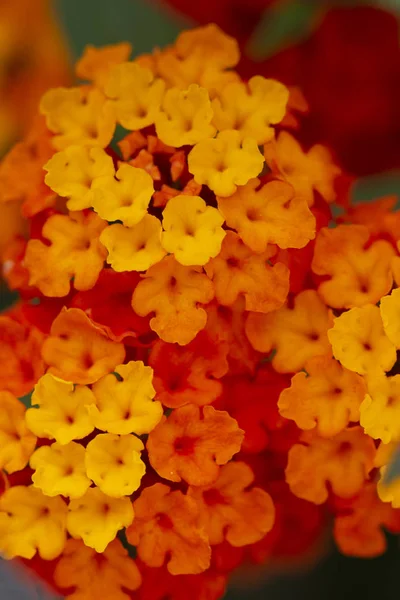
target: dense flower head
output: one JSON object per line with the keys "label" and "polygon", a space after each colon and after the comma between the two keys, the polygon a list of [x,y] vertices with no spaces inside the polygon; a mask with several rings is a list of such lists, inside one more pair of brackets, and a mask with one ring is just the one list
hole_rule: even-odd
{"label": "dense flower head", "polygon": [[[40,104],[41,117],[27,141],[11,150],[0,167],[0,202],[16,203],[27,222],[26,235],[10,240],[4,251],[3,277],[20,300],[0,316],[0,466],[5,489],[0,492],[0,550],[6,557],[51,563],[52,585],[69,599],[182,599],[182,589],[200,600],[217,600],[223,593],[229,573],[243,563],[303,556],[332,522],[336,543],[346,555],[372,556],[385,551],[380,529],[399,530],[400,485],[387,479],[392,454],[400,440],[400,389],[397,358],[400,347],[399,250],[400,224],[392,202],[377,200],[378,220],[372,210],[355,207],[338,193],[340,171],[327,147],[304,148],[290,128],[293,93],[278,81],[259,76],[243,81],[235,69],[239,59],[238,44],[213,24],[181,34],[174,45],[131,60],[129,44],[87,49],[75,68],[84,85],[47,91]],[[367,543],[363,545],[360,531],[367,520]],[[27,181],[18,180],[18,172],[25,172]]]}

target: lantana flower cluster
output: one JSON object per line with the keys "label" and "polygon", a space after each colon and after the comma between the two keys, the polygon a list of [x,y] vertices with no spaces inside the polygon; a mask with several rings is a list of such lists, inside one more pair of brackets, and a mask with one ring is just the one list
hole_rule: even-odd
{"label": "lantana flower cluster", "polygon": [[38,119],[28,137],[13,148],[0,165],[1,203],[21,202],[29,234],[11,241],[3,255],[3,275],[10,288],[19,292],[19,301],[0,316],[0,463],[3,489],[0,498],[0,550],[8,559],[21,559],[71,600],[188,598],[210,600],[222,597],[230,573],[242,564],[300,560],[315,550],[330,531],[343,554],[372,557],[385,551],[384,530],[400,532],[400,484],[385,475],[400,435],[400,375],[396,374],[400,334],[400,221],[393,210],[396,198],[382,198],[373,204],[353,206],[348,199],[348,181],[324,146],[302,147],[294,134],[300,126],[299,91],[258,75],[244,82],[234,69],[240,59],[237,43],[213,24],[180,34],[174,46],[130,60],[131,48],[124,43],[99,49],[89,46],[75,68],[82,85],[50,90],[42,98]]}

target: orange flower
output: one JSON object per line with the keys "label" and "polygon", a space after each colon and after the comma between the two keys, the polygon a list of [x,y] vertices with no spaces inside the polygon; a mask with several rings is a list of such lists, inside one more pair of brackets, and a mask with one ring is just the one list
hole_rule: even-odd
{"label": "orange flower", "polygon": [[201,415],[200,407],[190,404],[173,411],[168,418],[164,417],[160,424],[150,433],[146,446],[149,454],[150,463],[160,476],[171,481],[179,481],[183,479],[191,485],[208,485],[217,479],[219,471],[219,466],[228,462],[240,449],[244,433],[238,426],[236,421],[225,411],[216,411],[212,406],[205,406]]}
{"label": "orange flower", "polygon": [[149,364],[154,370],[154,376],[153,383],[157,393],[158,400],[165,406],[175,408],[190,403],[201,405],[210,404],[219,396],[222,390],[222,383],[218,380],[227,372],[229,367],[226,357],[228,348],[226,343],[215,343],[210,336],[203,329],[190,344],[183,346],[175,344],[168,344],[159,340],[153,345],[149,357]]}
{"label": "orange flower", "polygon": [[163,341],[185,345],[190,342],[205,325],[207,319],[205,310],[197,305],[210,302],[214,294],[212,284],[199,267],[188,267],[180,265],[172,256],[168,256],[150,268],[135,289],[132,300],[132,307],[139,316],[146,316],[154,311],[155,315],[150,321],[150,326]]}
{"label": "orange flower", "polygon": [[37,239],[31,239],[27,245],[24,263],[30,274],[29,284],[37,286],[44,295],[52,297],[63,297],[69,293],[72,277],[75,290],[88,290],[94,286],[102,269],[107,253],[99,240],[99,235],[108,224],[91,211],[86,216],[83,212],[70,213],[70,216],[58,214],[49,217],[43,228],[42,235],[51,242],[49,246]]}
{"label": "orange flower", "polygon": [[98,48],[91,45],[86,46],[82,56],[77,62],[75,66],[76,75],[82,80],[94,82],[98,87],[102,88],[106,82],[111,68],[115,65],[119,64],[128,60],[132,50],[131,44],[127,42],[122,42],[117,44],[109,45]]}
{"label": "orange flower", "polygon": [[314,290],[306,290],[295,296],[293,309],[286,305],[277,311],[265,315],[256,313],[250,313],[246,323],[246,333],[253,347],[260,352],[269,352],[275,348],[276,353],[272,359],[272,365],[278,372],[287,373],[296,372],[304,368],[306,361],[315,356],[327,354],[330,350],[327,332],[333,321],[331,313]]}
{"label": "orange flower", "polygon": [[113,371],[116,366],[124,361],[125,353],[124,345],[113,341],[106,337],[100,328],[96,327],[81,309],[63,309],[53,322],[50,333],[43,345],[42,353],[44,360],[49,366],[48,372],[60,378],[74,383],[83,384],[93,383],[108,373]]}
{"label": "orange flower", "polygon": [[255,487],[248,489],[254,480],[254,476],[249,466],[243,462],[230,462],[221,468],[217,479],[214,484],[204,487],[190,487],[187,494],[195,499],[200,509],[200,518],[207,534],[211,545],[222,543],[225,538],[233,546],[242,546],[255,543],[271,530],[274,522],[274,507],[271,497],[262,489]]}
{"label": "orange flower", "polygon": [[133,523],[127,530],[128,541],[137,548],[139,558],[150,567],[161,567],[166,560],[168,570],[172,575],[201,573],[207,569],[210,563],[211,551],[206,534],[199,524],[199,512],[196,502],[191,498],[184,495],[179,491],[173,491],[166,485],[158,483],[143,490],[140,496],[133,504],[135,516]]}
{"label": "orange flower", "polygon": [[[184,150],[178,150],[170,157],[169,161],[171,165],[170,169],[171,177],[173,182],[178,181],[183,174],[187,166],[187,158]],[[194,183],[201,190],[202,185]],[[179,194],[179,190],[177,190],[177,195]],[[200,195],[198,194],[192,194],[195,195]]]}
{"label": "orange flower", "polygon": [[149,174],[154,181],[161,181],[162,179],[161,173],[158,167],[154,162],[155,156],[145,149],[141,149],[135,158],[129,161],[129,164],[134,167],[143,169]]}
{"label": "orange flower", "polygon": [[244,295],[247,310],[267,313],[280,307],[286,299],[289,289],[289,270],[282,262],[271,266],[268,261],[276,253],[275,246],[268,246],[263,254],[256,255],[245,245],[236,233],[228,231],[222,243],[221,251],[217,257],[209,261],[205,266],[205,271],[214,284],[216,298],[221,305],[232,305],[240,295]]}
{"label": "orange flower", "polygon": [[348,207],[346,213],[340,217],[340,221],[366,226],[372,236],[388,236],[395,241],[400,238],[400,223],[398,218],[398,214],[395,208],[397,201],[397,196],[388,196],[368,202],[359,203],[353,206]]}
{"label": "orange flower", "polygon": [[349,556],[364,557],[373,557],[381,555],[386,551],[387,545],[386,537],[382,529],[383,527],[394,533],[400,533],[400,510],[394,510],[391,506],[380,501],[377,494],[375,482],[364,485],[358,496],[345,506],[344,514],[336,515],[334,526],[334,535],[335,541],[342,553]]}
{"label": "orange flower", "polygon": [[9,391],[18,397],[23,396],[31,391],[33,387],[40,377],[44,372],[44,364],[41,355],[41,349],[43,341],[43,334],[35,328],[26,326],[7,315],[0,315],[0,362],[1,366],[0,373],[0,389]]}
{"label": "orange flower", "polygon": [[152,55],[145,55],[139,58],[138,62],[160,74],[168,85],[186,89],[190,83],[196,82],[209,90],[210,97],[214,97],[218,90],[228,83],[239,80],[239,76],[230,69],[238,63],[240,56],[239,48],[236,40],[228,36],[215,24],[211,24],[188,31],[184,31],[178,36],[175,47],[168,47],[162,51],[158,50]]}
{"label": "orange flower", "polygon": [[288,86],[289,93],[289,97],[286,109],[286,113],[281,123],[281,127],[294,130],[298,130],[300,127],[300,117],[295,113],[300,113],[305,114],[309,112],[309,105],[301,89],[296,86]]}
{"label": "orange flower", "polygon": [[170,199],[181,194],[183,195],[190,196],[191,195],[196,196],[200,195],[202,189],[202,185],[195,182],[194,179],[190,179],[183,189],[180,191],[167,185],[163,184],[160,190],[155,192],[153,196],[153,205],[156,207],[162,207],[166,206]]}
{"label": "orange flower", "polygon": [[284,182],[273,181],[261,186],[260,179],[253,179],[245,186],[239,187],[235,194],[227,198],[218,198],[218,207],[225,219],[228,226],[236,230],[242,240],[253,252],[260,253],[265,252],[269,244],[276,244],[281,248],[303,248],[315,235],[315,218],[309,209],[305,199],[295,195],[293,188]]}
{"label": "orange flower", "polygon": [[[52,156],[51,137],[42,119],[38,117],[33,124],[25,139],[14,146],[2,160],[0,164],[0,204],[10,202],[18,202],[23,201],[23,211],[28,217],[47,207],[42,205],[38,210],[31,211],[33,201],[42,189],[45,174],[43,170],[43,165]],[[20,177],[22,172],[24,176]]]}
{"label": "orange flower", "polygon": [[[15,236],[12,240],[8,240],[7,246],[0,255],[0,274],[10,290],[25,290],[29,287],[28,283],[29,279],[29,273],[22,263],[27,243],[25,239],[19,236]],[[11,204],[8,206],[16,206]]]}
{"label": "orange flower", "polygon": [[21,213],[21,206],[20,202],[10,202],[2,204],[0,199],[1,220],[0,223],[0,269],[4,260],[4,263],[6,260],[5,255],[14,241],[16,239],[26,233],[26,223]]}
{"label": "orange flower", "polygon": [[148,144],[149,138],[144,135],[141,131],[134,131],[127,134],[122,140],[117,143],[117,145],[123,157],[124,161],[127,161],[139,151],[145,148]]}
{"label": "orange flower", "polygon": [[244,297],[239,297],[234,304],[230,307],[220,305],[215,301],[211,302],[206,308],[207,316],[207,322],[205,330],[210,337],[216,344],[220,344],[228,347],[228,353],[227,358],[231,373],[254,373],[255,369],[261,358],[261,354],[253,349],[245,333],[245,320],[246,314]]}
{"label": "orange flower", "polygon": [[301,443],[293,446],[289,452],[285,476],[291,490],[296,496],[317,504],[323,504],[328,498],[329,487],[334,494],[343,498],[350,498],[361,490],[369,474],[374,467],[375,447],[373,440],[364,434],[361,427],[353,427],[347,429],[330,439],[322,438],[312,432],[304,432],[300,439]]}
{"label": "orange flower", "polygon": [[119,600],[126,600],[130,597],[125,591],[135,591],[141,584],[141,576],[135,562],[129,557],[128,553],[119,540],[112,541],[107,547],[103,553],[99,554],[93,549],[86,546],[79,539],[68,539],[62,555],[56,566],[54,574],[54,580],[59,587],[65,589],[74,588],[75,592],[66,596],[67,600],[93,600],[97,598]]}
{"label": "orange flower", "polygon": [[296,374],[292,379],[291,387],[281,393],[278,404],[280,413],[285,418],[294,420],[297,426],[304,430],[314,429],[320,435],[324,437],[331,437],[341,432],[351,422],[357,422],[360,418],[360,406],[366,393],[366,386],[363,378],[344,368],[329,355],[315,357],[306,362],[305,369],[307,373],[303,372]]}
{"label": "orange flower", "polygon": [[289,133],[285,131],[281,131],[277,139],[265,145],[264,150],[265,161],[271,169],[274,176],[286,181],[294,187],[296,194],[307,200],[310,207],[314,204],[314,191],[318,192],[327,202],[335,201],[334,181],[340,172],[339,168],[333,164],[329,151],[321,145],[315,145],[306,154],[302,149],[298,141]]}
{"label": "orange flower", "polygon": [[362,306],[368,303],[374,304],[378,302],[381,297],[390,291],[393,281],[391,269],[391,262],[395,253],[391,244],[383,240],[378,240],[366,248],[370,235],[366,227],[359,225],[340,225],[333,229],[325,227],[319,231],[316,240],[312,269],[317,275],[330,277],[319,285],[318,292],[327,304],[335,308],[351,308],[355,306]]}
{"label": "orange flower", "polygon": [[[395,256],[392,260],[392,267],[393,277],[398,287],[400,284],[400,258],[399,256]],[[396,245],[397,247],[398,252],[400,252],[400,241],[398,241]]]}
{"label": "orange flower", "polygon": [[196,56],[204,63],[211,60],[214,64],[220,68],[232,68],[238,64],[240,56],[239,45],[235,39],[229,36],[219,27],[214,22],[207,25],[191,30],[184,31],[179,34],[175,43],[175,48],[177,55],[181,58],[187,58]]}

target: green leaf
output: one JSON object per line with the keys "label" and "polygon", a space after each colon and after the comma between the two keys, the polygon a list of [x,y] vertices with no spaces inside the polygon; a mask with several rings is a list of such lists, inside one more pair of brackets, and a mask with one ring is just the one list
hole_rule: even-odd
{"label": "green leaf", "polygon": [[130,544],[128,541],[126,534],[126,531],[127,530],[123,529],[118,532],[117,536],[120,541],[124,547],[128,552],[129,557],[133,559],[135,559],[137,555],[136,547]]}
{"label": "green leaf", "polygon": [[305,2],[301,0],[289,0],[285,2],[279,2],[270,9],[266,10],[251,39],[247,49],[249,54],[257,60],[262,60],[266,58],[279,50],[284,46],[290,44],[295,44],[308,36],[314,27],[321,13],[321,4],[314,2]]}
{"label": "green leaf", "polygon": [[31,392],[26,395],[22,397],[19,398],[19,401],[23,403],[26,407],[26,408],[30,408],[31,406],[31,402],[32,392]]}
{"label": "green leaf", "polygon": [[396,195],[400,201],[400,171],[393,171],[365,177],[361,178],[357,180],[352,191],[352,202],[356,203],[372,201],[378,198],[389,195]]}
{"label": "green leaf", "polygon": [[17,302],[18,298],[18,293],[13,291],[9,290],[4,281],[0,280],[0,312],[11,306]]}
{"label": "green leaf", "polygon": [[387,484],[389,484],[400,477],[400,446],[398,446],[394,453],[385,473],[384,482]]}
{"label": "green leaf", "polygon": [[98,46],[126,41],[131,42],[133,46],[135,54],[152,51],[154,47],[158,45],[162,46],[172,43],[182,28],[189,27],[189,23],[183,18],[157,3],[144,0],[119,0],[115,2],[107,0],[54,0],[55,8],[68,40],[74,61],[80,56],[87,44]]}

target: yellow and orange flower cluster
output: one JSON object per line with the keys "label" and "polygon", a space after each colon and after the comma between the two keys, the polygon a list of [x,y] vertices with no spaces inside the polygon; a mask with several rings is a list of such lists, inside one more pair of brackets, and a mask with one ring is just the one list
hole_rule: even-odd
{"label": "yellow and orange flower cluster", "polygon": [[[278,81],[255,77],[243,82],[234,70],[239,58],[237,43],[213,25],[181,33],[174,46],[131,60],[129,44],[87,50],[75,69],[84,85],[50,90],[42,98],[38,120],[26,140],[14,147],[0,166],[1,202],[21,202],[30,235],[15,239],[5,248],[3,274],[10,288],[19,291],[20,301],[0,316],[0,462],[5,486],[0,496],[0,551],[8,558],[18,557],[42,573],[68,598],[142,599],[187,598],[214,600],[222,596],[229,573],[241,563],[300,558],[311,551],[333,519],[336,543],[346,555],[373,556],[385,550],[383,528],[400,533],[400,484],[384,475],[400,436],[400,375],[396,374],[400,335],[400,222],[391,202],[379,201],[375,208],[349,205],[340,185],[341,174],[326,148],[318,145],[304,150],[284,125],[292,122],[290,92]],[[335,219],[332,203],[341,204],[341,216]],[[27,409],[19,400],[29,398]]]}

